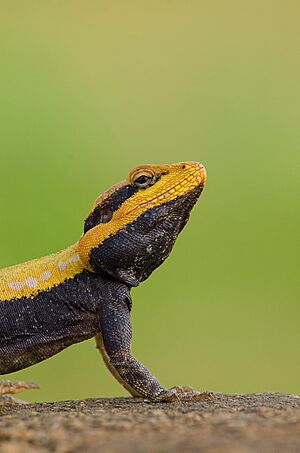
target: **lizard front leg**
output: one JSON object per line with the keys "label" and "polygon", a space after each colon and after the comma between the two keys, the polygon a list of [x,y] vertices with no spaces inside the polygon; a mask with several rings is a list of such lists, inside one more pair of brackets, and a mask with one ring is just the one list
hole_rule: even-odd
{"label": "lizard front leg", "polygon": [[100,332],[96,338],[97,345],[101,353],[108,368],[119,382],[130,392],[132,396],[138,396],[143,397],[155,402],[166,401],[166,402],[181,401],[208,400],[212,400],[214,396],[210,393],[202,393],[194,391],[191,387],[175,387],[166,390],[147,368],[132,355],[131,348],[132,331],[130,317],[130,298],[129,293],[109,290],[108,298],[100,304]]}

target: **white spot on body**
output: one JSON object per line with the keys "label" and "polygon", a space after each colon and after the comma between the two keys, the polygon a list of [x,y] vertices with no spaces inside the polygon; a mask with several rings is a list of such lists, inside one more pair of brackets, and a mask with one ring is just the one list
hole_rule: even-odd
{"label": "white spot on body", "polygon": [[42,274],[41,274],[40,278],[41,280],[45,280],[45,281],[49,279],[52,275],[52,272],[50,271],[46,271]]}
{"label": "white spot on body", "polygon": [[67,262],[60,262],[58,265],[58,266],[60,270],[64,270],[68,264]]}
{"label": "white spot on body", "polygon": [[21,282],[11,282],[13,283],[9,283],[8,285],[11,289],[18,290],[22,289],[23,285],[23,283]]}
{"label": "white spot on body", "polygon": [[31,288],[35,288],[38,284],[38,279],[33,277],[28,277],[30,278],[25,279],[25,283],[27,287]]}
{"label": "white spot on body", "polygon": [[70,262],[74,262],[73,263],[80,261],[80,258],[78,254],[75,255],[70,258]]}

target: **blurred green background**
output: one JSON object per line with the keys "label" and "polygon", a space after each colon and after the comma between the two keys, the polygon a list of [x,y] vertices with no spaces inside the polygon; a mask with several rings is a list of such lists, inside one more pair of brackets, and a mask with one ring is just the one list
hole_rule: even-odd
{"label": "blurred green background", "polygon": [[[187,160],[202,161],[208,170],[207,186],[171,256],[142,286],[133,291],[134,352],[166,386],[188,384],[200,389],[233,392],[275,391],[300,393],[299,324],[299,219],[300,19],[300,1],[193,1],[163,0],[147,2],[135,1],[0,1],[0,87],[1,243],[0,266],[4,267],[65,248],[81,236],[85,216],[97,195],[126,176],[131,167],[144,163],[168,163]],[[24,399],[37,401],[127,394],[106,369],[92,340],[72,347],[60,354],[29,369],[10,375],[11,379],[34,380],[42,386],[41,391],[24,393]]]}

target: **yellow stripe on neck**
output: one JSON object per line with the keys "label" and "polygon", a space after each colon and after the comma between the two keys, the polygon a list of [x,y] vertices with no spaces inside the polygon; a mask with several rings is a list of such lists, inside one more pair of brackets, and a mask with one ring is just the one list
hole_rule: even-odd
{"label": "yellow stripe on neck", "polygon": [[33,297],[40,291],[47,290],[82,272],[84,268],[80,259],[78,251],[78,242],[62,251],[39,259],[33,260],[14,266],[0,270],[0,301],[9,300],[14,298]]}

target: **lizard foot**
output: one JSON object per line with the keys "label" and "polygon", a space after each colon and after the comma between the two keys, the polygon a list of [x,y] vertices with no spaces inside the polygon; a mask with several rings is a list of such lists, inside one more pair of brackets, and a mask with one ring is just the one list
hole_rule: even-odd
{"label": "lizard foot", "polygon": [[164,391],[159,395],[155,399],[156,402],[183,402],[204,401],[213,401],[215,398],[213,392],[201,392],[195,391],[192,387],[186,386],[176,386]]}
{"label": "lizard foot", "polygon": [[33,383],[29,383],[21,381],[17,381],[13,382],[6,380],[0,380],[0,395],[16,394],[24,390],[31,389],[36,389],[40,388],[38,384]]}

